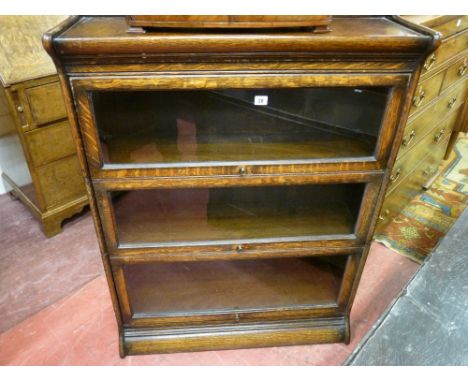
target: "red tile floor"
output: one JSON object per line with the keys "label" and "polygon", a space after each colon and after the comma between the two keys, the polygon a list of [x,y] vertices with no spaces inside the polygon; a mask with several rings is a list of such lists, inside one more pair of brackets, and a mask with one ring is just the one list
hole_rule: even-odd
{"label": "red tile floor", "polygon": [[[65,295],[37,311],[33,309],[29,316],[0,334],[0,365],[340,365],[348,356],[420,266],[377,243],[373,243],[351,314],[352,341],[349,345],[331,344],[217,351],[141,356],[129,356],[124,359],[118,357],[117,328],[105,279],[100,269],[81,266],[88,278],[94,271],[99,274],[83,285],[75,285],[74,291],[68,292],[73,287],[67,287]],[[17,237],[26,242],[30,234],[51,252],[65,249],[70,241],[78,235],[83,243],[72,250],[74,256],[84,250],[89,262],[99,263],[95,261],[99,256],[93,232],[89,229],[91,225],[89,214],[85,214],[65,225],[63,233],[51,239],[40,238],[38,224],[30,218],[25,224],[32,226]],[[5,235],[14,235],[14,228],[4,229],[7,223],[4,219],[0,231],[1,254],[0,259],[0,269],[8,269],[8,263],[12,261],[11,256],[5,254]],[[28,214],[16,201],[6,201],[5,196],[0,196],[0,206],[2,213],[14,203],[15,213]],[[42,277],[55,278],[57,271],[52,265]],[[15,288],[0,279],[2,295],[8,294],[6,287]],[[0,309],[8,312],[8,301],[1,297]],[[40,248],[30,253],[31,257],[43,256]],[[20,282],[23,275],[19,272],[13,281]],[[61,251],[61,256],[70,257],[69,251]],[[34,299],[49,299],[36,294]],[[90,248],[94,248],[93,256],[89,256]]]}

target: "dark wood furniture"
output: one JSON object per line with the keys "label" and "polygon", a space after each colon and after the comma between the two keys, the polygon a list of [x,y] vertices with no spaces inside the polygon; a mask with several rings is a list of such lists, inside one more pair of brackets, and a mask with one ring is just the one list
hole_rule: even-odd
{"label": "dark wood furniture", "polygon": [[413,198],[429,187],[445,166],[442,159],[448,159],[459,132],[468,130],[468,124],[462,108],[467,108],[467,99],[468,77],[467,73],[468,47],[468,16],[436,16],[405,16],[406,21],[428,27],[441,34],[441,46],[428,57],[424,65],[416,91],[412,101],[412,105],[395,165],[391,176],[391,180],[380,216],[377,231],[381,232]]}
{"label": "dark wood furniture", "polygon": [[0,16],[0,128],[10,142],[19,142],[13,147],[18,148],[6,163],[2,163],[2,178],[12,189],[11,194],[21,200],[40,221],[45,235],[49,237],[61,232],[63,220],[81,211],[88,201],[80,167],[71,133],[59,80],[53,63],[43,48],[41,41],[42,33],[64,20],[64,16]]}
{"label": "dark wood furniture", "polygon": [[314,34],[306,31],[220,32],[154,30],[141,35],[129,33],[125,17],[79,17],[46,34],[44,44],[58,66],[85,177],[119,329],[121,355],[195,350],[350,341],[349,314],[403,130],[422,63],[438,39],[424,28],[406,26],[402,19],[381,17],[336,17],[328,34]]}
{"label": "dark wood furniture", "polygon": [[[143,28],[139,31],[141,32],[148,28],[222,28],[226,29],[239,28],[307,28],[314,33],[321,33],[328,32],[332,17],[328,15],[245,15],[135,15],[133,16],[127,16],[127,23],[132,28]],[[133,29],[134,33],[138,30]]]}

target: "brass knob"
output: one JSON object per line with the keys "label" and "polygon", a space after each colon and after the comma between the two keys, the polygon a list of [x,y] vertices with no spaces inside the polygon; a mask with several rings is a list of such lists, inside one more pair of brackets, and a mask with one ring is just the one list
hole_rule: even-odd
{"label": "brass knob", "polygon": [[457,97],[452,97],[448,103],[448,108],[452,108],[457,100]]}
{"label": "brass knob", "polygon": [[423,174],[427,176],[428,176],[434,173],[436,171],[431,167],[429,166],[425,171],[424,169]]}
{"label": "brass knob", "polygon": [[439,142],[440,142],[442,138],[445,133],[445,128],[444,128],[439,131],[439,132],[435,134],[434,138],[434,142],[438,143]]}
{"label": "brass knob", "polygon": [[412,129],[409,135],[409,139],[404,138],[402,142],[403,147],[404,146],[408,146],[415,137],[416,135],[416,133],[414,129]]}
{"label": "brass knob", "polygon": [[467,61],[466,57],[463,63],[458,69],[458,74],[460,77],[464,75],[466,71],[468,65]]}
{"label": "brass knob", "polygon": [[247,171],[245,167],[240,167],[239,169],[239,173],[240,175],[244,175],[248,172]]}
{"label": "brass knob", "polygon": [[21,113],[25,110],[24,109],[22,106],[17,106],[17,111]]}
{"label": "brass knob", "polygon": [[401,173],[401,168],[398,168],[395,173],[390,176],[390,182],[393,183],[400,177]]}
{"label": "brass knob", "polygon": [[244,249],[244,247],[240,244],[236,246],[237,253],[238,252],[242,252]]}
{"label": "brass knob", "polygon": [[412,100],[414,106],[417,107],[421,106],[425,98],[425,91],[422,87],[419,92],[418,96],[415,95],[413,98],[413,102]]}
{"label": "brass knob", "polygon": [[388,209],[386,209],[382,212],[383,213],[379,215],[378,219],[382,221],[386,219],[388,216],[390,212]]}
{"label": "brass knob", "polygon": [[434,64],[436,60],[436,55],[434,52],[425,63],[424,65],[424,69],[427,71],[431,69],[431,68]]}

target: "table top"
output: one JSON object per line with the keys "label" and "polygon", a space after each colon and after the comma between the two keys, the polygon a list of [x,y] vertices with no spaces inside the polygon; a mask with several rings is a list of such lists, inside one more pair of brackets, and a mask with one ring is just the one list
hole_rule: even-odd
{"label": "table top", "polygon": [[41,40],[43,34],[49,29],[63,21],[68,16],[0,16],[0,80],[4,86],[8,86],[20,82],[55,74],[56,69],[52,60],[44,49]]}

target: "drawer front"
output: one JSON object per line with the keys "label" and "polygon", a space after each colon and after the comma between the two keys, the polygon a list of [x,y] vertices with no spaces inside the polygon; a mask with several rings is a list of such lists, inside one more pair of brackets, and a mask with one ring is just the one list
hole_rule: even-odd
{"label": "drawer front", "polygon": [[441,89],[443,91],[458,81],[465,79],[467,74],[468,58],[468,53],[465,53],[465,55],[447,69],[446,73]]}
{"label": "drawer front", "polygon": [[35,125],[41,125],[61,119],[66,117],[67,115],[60,84],[57,82],[26,89],[25,92],[30,108],[33,121]]}
{"label": "drawer front", "polygon": [[[262,175],[269,174],[382,169],[391,149],[389,144],[396,132],[398,107],[403,103],[409,77],[398,75],[376,75],[369,78],[355,74],[327,76],[285,72],[284,76],[249,74],[222,76],[213,75],[194,79],[190,75],[147,78],[143,84],[130,77],[112,82],[123,88],[106,92],[108,85],[104,79],[72,80],[85,149],[93,176],[97,178],[160,176]],[[144,86],[145,91],[127,90]]]}
{"label": "drawer front", "polygon": [[35,129],[24,134],[34,166],[40,166],[68,156],[73,154],[76,152],[68,121],[63,121],[55,124],[48,125],[40,129]]}
{"label": "drawer front", "polygon": [[441,123],[427,135],[412,149],[404,155],[398,157],[395,163],[390,180],[389,192],[398,187],[400,182],[410,174],[421,161],[433,152],[437,152],[441,150],[441,147],[445,147],[447,138],[449,137],[457,117],[457,113],[454,113],[450,119]]}
{"label": "drawer front", "polygon": [[[398,153],[397,160],[401,158],[421,144],[421,140],[424,138],[424,134],[426,134],[428,129],[435,129],[439,126],[446,126],[448,131],[448,129],[452,130],[457,120],[458,116],[461,111],[461,106],[459,108],[448,114],[448,116],[445,116],[445,120],[432,122],[433,123],[427,122],[429,124],[425,126],[425,121],[429,120],[430,111],[423,113],[428,115],[420,120],[419,119],[410,124],[409,128],[409,132],[405,132],[402,144]],[[440,123],[437,125],[436,122]]]}
{"label": "drawer front", "polygon": [[436,173],[442,161],[448,142],[448,135],[439,145],[422,160],[410,174],[399,183],[397,187],[392,188],[386,195],[378,220],[378,224],[376,229],[376,233],[381,233],[385,227],[412,199],[423,191],[423,187]]}
{"label": "drawer front", "polygon": [[467,30],[457,35],[455,35],[443,41],[440,47],[432,54],[428,57],[424,65],[422,75],[425,75],[430,72],[434,70],[441,65],[442,65],[448,60],[468,48],[468,30]]}
{"label": "drawer front", "polygon": [[451,20],[436,26],[430,28],[441,33],[443,38],[447,38],[468,28],[468,16],[464,15],[459,17],[454,18]]}
{"label": "drawer front", "polygon": [[402,146],[408,146],[408,148],[444,119],[451,113],[458,108],[464,103],[468,86],[466,80],[465,80],[440,96],[435,100],[421,113],[410,117],[406,125],[402,142]]}
{"label": "drawer front", "polygon": [[427,104],[439,95],[439,93],[443,79],[444,79],[445,72],[441,72],[436,75],[424,80],[419,83],[414,96],[412,100],[412,106],[410,110],[410,115],[411,115],[420,110]]}
{"label": "drawer front", "polygon": [[43,195],[47,209],[48,209],[83,196],[86,192],[83,178],[79,164],[78,158],[74,155],[50,163],[37,168],[36,172]]}

